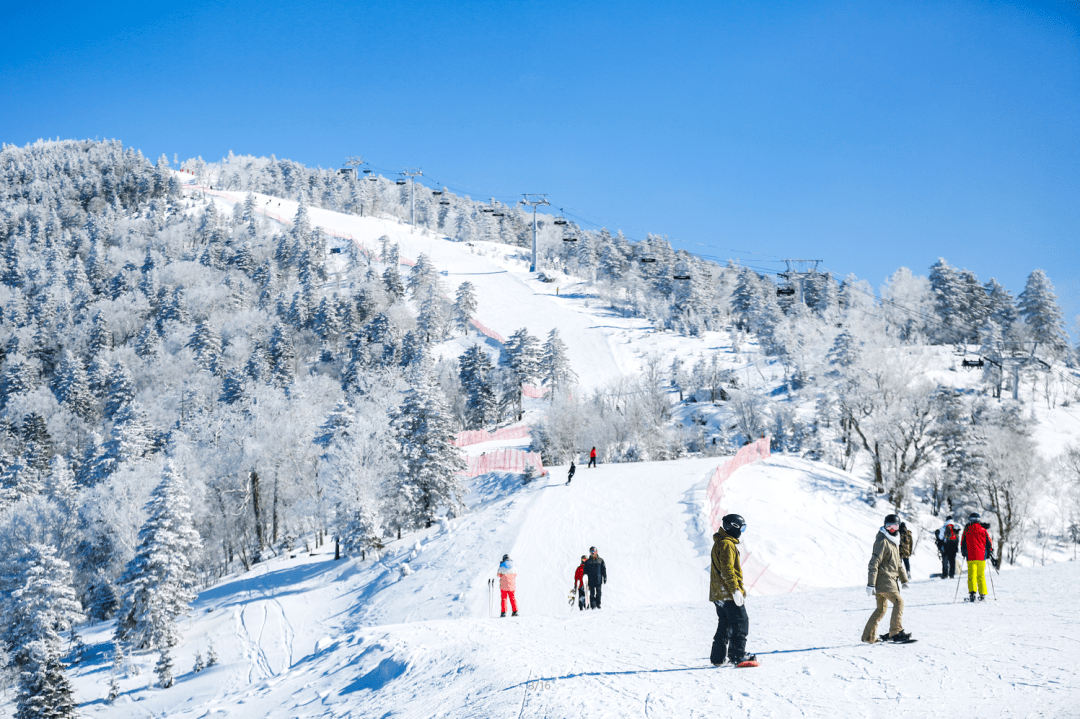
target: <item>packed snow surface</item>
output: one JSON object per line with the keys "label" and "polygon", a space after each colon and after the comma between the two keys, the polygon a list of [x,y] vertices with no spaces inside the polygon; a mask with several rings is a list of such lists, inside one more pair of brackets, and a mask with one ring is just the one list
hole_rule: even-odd
{"label": "packed snow surface", "polygon": [[[798,590],[783,594],[751,593],[747,603],[751,626],[748,648],[763,662],[759,669],[712,668],[707,659],[716,616],[707,598],[710,540],[704,526],[704,492],[715,458],[580,468],[569,487],[562,467],[525,488],[511,475],[486,475],[473,480],[470,514],[388,546],[381,560],[333,560],[332,547],[271,560],[201,593],[186,624],[185,643],[176,649],[177,684],[166,691],[153,686],[155,654],[134,655],[130,662],[142,672],[121,677],[122,696],[112,707],[104,703],[111,661],[110,623],[85,631],[90,658],[71,672],[85,716],[267,717],[718,716],[1075,716],[1080,702],[1080,632],[1074,595],[1080,569],[1074,562],[993,574],[994,592],[986,603],[954,602],[958,582],[927,578],[938,568],[931,542],[919,544],[903,624],[920,642],[908,645],[863,645],[857,640],[874,604],[864,593],[866,565],[881,513],[863,502],[863,482],[826,465],[776,456],[739,470],[726,483],[725,501],[749,521],[745,544],[784,572],[801,576]],[[588,545],[596,545],[610,572],[601,610],[581,612],[567,603],[574,569]],[[489,617],[487,586],[503,553],[510,553],[519,573],[518,618]],[[219,664],[198,674],[183,671],[213,644]]]}

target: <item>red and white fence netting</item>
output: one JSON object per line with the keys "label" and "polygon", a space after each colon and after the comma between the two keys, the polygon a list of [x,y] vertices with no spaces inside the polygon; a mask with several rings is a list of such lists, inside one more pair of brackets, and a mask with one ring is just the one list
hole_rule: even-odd
{"label": "red and white fence netting", "polygon": [[[724,494],[723,485],[737,469],[770,456],[770,438],[765,437],[740,448],[736,455],[717,467],[708,485],[707,494],[710,527],[713,533],[721,526],[722,517],[727,513],[724,507]],[[753,551],[748,551],[740,556],[744,583],[748,592],[756,587],[761,594],[787,593],[795,590],[799,580],[792,580],[770,571],[768,565],[757,557]]]}
{"label": "red and white fence netting", "polygon": [[497,430],[492,433],[485,430],[477,430],[463,431],[458,433],[453,444],[458,447],[462,447],[489,441],[500,440],[525,439],[531,437],[529,425],[514,425]]}
{"label": "red and white fence netting", "polygon": [[521,473],[526,472],[526,466],[532,466],[536,472],[536,476],[544,476],[548,472],[543,468],[540,453],[509,449],[499,449],[477,456],[468,456],[467,461],[467,469],[462,473],[469,477],[473,477],[490,472],[501,471]]}

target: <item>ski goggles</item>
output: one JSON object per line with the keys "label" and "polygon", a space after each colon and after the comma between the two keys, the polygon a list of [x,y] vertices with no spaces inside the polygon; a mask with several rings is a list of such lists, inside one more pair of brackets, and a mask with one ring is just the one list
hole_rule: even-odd
{"label": "ski goggles", "polygon": [[885,525],[885,528],[890,531],[897,531],[899,528],[899,523],[890,523]]}

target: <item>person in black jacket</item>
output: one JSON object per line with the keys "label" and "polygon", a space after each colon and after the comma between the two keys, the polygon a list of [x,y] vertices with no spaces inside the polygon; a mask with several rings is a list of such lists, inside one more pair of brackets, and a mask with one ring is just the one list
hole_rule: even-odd
{"label": "person in black jacket", "polygon": [[584,565],[584,569],[585,573],[588,578],[589,600],[589,606],[593,609],[601,609],[601,592],[602,586],[607,580],[606,565],[604,561],[597,553],[596,547],[590,547],[590,554]]}

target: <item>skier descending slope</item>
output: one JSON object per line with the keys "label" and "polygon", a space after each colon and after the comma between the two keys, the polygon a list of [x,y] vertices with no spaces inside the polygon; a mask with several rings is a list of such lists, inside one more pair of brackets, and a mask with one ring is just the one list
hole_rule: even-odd
{"label": "skier descending slope", "polygon": [[516,578],[517,574],[509,555],[504,554],[503,558],[498,570],[498,574],[500,579],[501,601],[501,617],[506,617],[506,604],[508,597],[510,602],[512,610],[512,616],[518,616],[518,611],[515,594],[516,592]]}
{"label": "skier descending slope", "polygon": [[[903,613],[903,602],[900,592],[900,585],[907,586],[908,578],[900,558],[899,518],[894,513],[885,516],[884,525],[877,534],[868,568],[867,594],[876,598],[876,609],[867,622],[862,635],[862,642],[873,643],[879,639],[900,643],[913,642],[909,634],[903,631],[902,623]],[[879,621],[883,618],[889,601],[893,604],[889,633],[878,638],[876,632]]]}
{"label": "skier descending slope", "polygon": [[718,618],[718,625],[713,640],[710,657],[713,666],[721,666],[728,660],[737,666],[748,662],[756,662],[756,656],[746,654],[745,649],[749,626],[745,605],[746,590],[743,584],[741,564],[737,545],[742,532],[746,530],[746,523],[740,515],[728,514],[722,518],[722,527],[713,536],[714,541],[711,564],[710,593],[709,598],[715,605]]}

